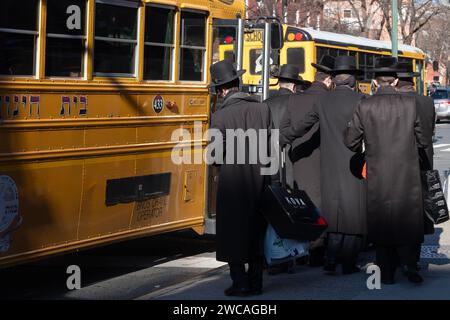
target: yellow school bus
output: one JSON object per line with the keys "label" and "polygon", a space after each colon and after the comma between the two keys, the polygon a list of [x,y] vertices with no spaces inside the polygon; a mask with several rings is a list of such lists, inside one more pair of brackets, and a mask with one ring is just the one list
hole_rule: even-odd
{"label": "yellow school bus", "polygon": [[0,268],[50,255],[136,237],[187,228],[192,228],[200,233],[204,230],[208,173],[206,164],[176,164],[170,159],[175,143],[171,138],[174,130],[183,129],[193,132],[195,122],[201,132],[197,141],[194,135],[187,143],[194,142],[201,153],[207,145],[201,134],[208,128],[209,112],[209,66],[218,56],[218,36],[234,30],[226,22],[236,19],[236,14],[244,15],[244,1],[238,0],[1,0],[0,5],[0,169]]}
{"label": "yellow school bus", "polygon": [[[318,63],[324,55],[328,54],[335,57],[339,55],[351,55],[356,56],[359,68],[364,69],[364,75],[358,82],[360,92],[371,93],[371,80],[373,76],[369,70],[374,67],[374,62],[376,57],[391,55],[391,43],[359,37],[315,30],[310,28],[300,28],[284,25],[284,47],[278,52],[272,52],[271,62],[280,65],[288,63],[298,65],[301,71],[300,75],[306,80],[313,81],[316,69],[311,66],[312,61]],[[245,35],[243,65],[247,72],[243,77],[243,82],[250,92],[256,92],[260,84],[262,67],[262,30],[252,32]],[[410,63],[415,71],[420,72],[422,76],[418,80],[418,93],[426,94],[424,61],[425,55],[421,49],[406,45],[399,45],[399,61]],[[223,44],[220,49],[222,59],[232,58],[233,44]],[[277,83],[276,79],[271,79],[272,89]]]}

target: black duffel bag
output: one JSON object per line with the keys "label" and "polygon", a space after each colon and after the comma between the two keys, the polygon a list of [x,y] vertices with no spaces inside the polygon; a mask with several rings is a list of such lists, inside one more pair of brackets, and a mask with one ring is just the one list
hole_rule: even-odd
{"label": "black duffel bag", "polygon": [[277,233],[281,238],[292,239],[303,241],[313,241],[318,239],[328,227],[326,220],[320,215],[318,208],[314,204],[305,191],[296,189],[289,188],[286,184],[286,173],[285,166],[286,152],[281,153],[281,166],[280,170],[281,178],[281,183],[277,182],[271,184],[266,187],[262,198],[261,209],[262,213]]}
{"label": "black duffel bag", "polygon": [[422,171],[421,174],[423,193],[423,201],[424,211],[427,216],[436,224],[440,224],[449,220],[449,213],[447,204],[442,187],[440,179],[439,171],[435,170],[429,170],[425,171]]}

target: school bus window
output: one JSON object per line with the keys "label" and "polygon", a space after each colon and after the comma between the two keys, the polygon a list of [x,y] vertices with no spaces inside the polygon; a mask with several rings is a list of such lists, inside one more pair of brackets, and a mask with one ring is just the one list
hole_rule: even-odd
{"label": "school bus window", "polygon": [[316,51],[317,49],[316,55],[316,59],[317,63],[321,63],[320,62],[323,56],[327,55],[328,53],[328,48],[317,46],[316,49],[317,47]]}
{"label": "school bus window", "polygon": [[287,63],[289,64],[293,64],[298,66],[300,71],[298,72],[303,73],[305,70],[305,53],[304,48],[288,48],[287,51]]}
{"label": "school bus window", "polygon": [[159,7],[147,6],[146,9],[145,47],[144,62],[144,79],[149,80],[172,80],[172,67],[174,44],[174,21],[175,11],[172,9]]}
{"label": "school bus window", "polygon": [[262,56],[263,52],[262,49],[251,49],[250,52],[250,74],[253,75],[260,75],[262,72]]}
{"label": "school bus window", "polygon": [[35,69],[36,46],[38,34],[38,0],[27,0],[23,1],[11,0],[0,0],[0,46],[2,54],[0,60],[0,75],[31,76],[35,74]]}
{"label": "school bus window", "polygon": [[86,0],[47,0],[47,31],[45,72],[48,77],[83,77],[83,59],[85,51],[85,43],[86,39],[85,34],[86,30],[85,26],[86,22]]}
{"label": "school bus window", "polygon": [[180,80],[191,81],[202,81],[204,77],[204,72],[206,45],[206,14],[187,11],[183,11],[181,14],[181,37],[180,60]]}
{"label": "school bus window", "polygon": [[104,0],[97,0],[95,8],[95,33],[94,56],[94,71],[95,75],[108,75],[112,76],[116,75],[132,77],[135,76],[135,70],[137,39],[137,29],[138,3],[129,1],[111,2]]}
{"label": "school bus window", "polygon": [[329,47],[328,54],[333,57],[337,57],[339,55],[339,51],[338,49],[330,48]]}

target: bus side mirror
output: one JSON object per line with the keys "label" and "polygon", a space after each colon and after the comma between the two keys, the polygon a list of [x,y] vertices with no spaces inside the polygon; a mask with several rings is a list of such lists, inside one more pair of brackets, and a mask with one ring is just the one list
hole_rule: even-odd
{"label": "bus side mirror", "polygon": [[275,23],[271,23],[271,49],[279,50],[283,47],[284,43],[283,31],[282,26],[280,23],[274,22]]}

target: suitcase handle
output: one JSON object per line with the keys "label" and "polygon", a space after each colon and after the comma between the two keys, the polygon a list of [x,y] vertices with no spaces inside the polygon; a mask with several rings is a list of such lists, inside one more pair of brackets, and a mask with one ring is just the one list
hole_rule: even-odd
{"label": "suitcase handle", "polygon": [[287,152],[286,147],[283,147],[280,151],[280,169],[279,171],[281,184],[284,189],[288,188],[287,187],[287,184],[286,179],[287,181],[286,174],[286,160]]}

